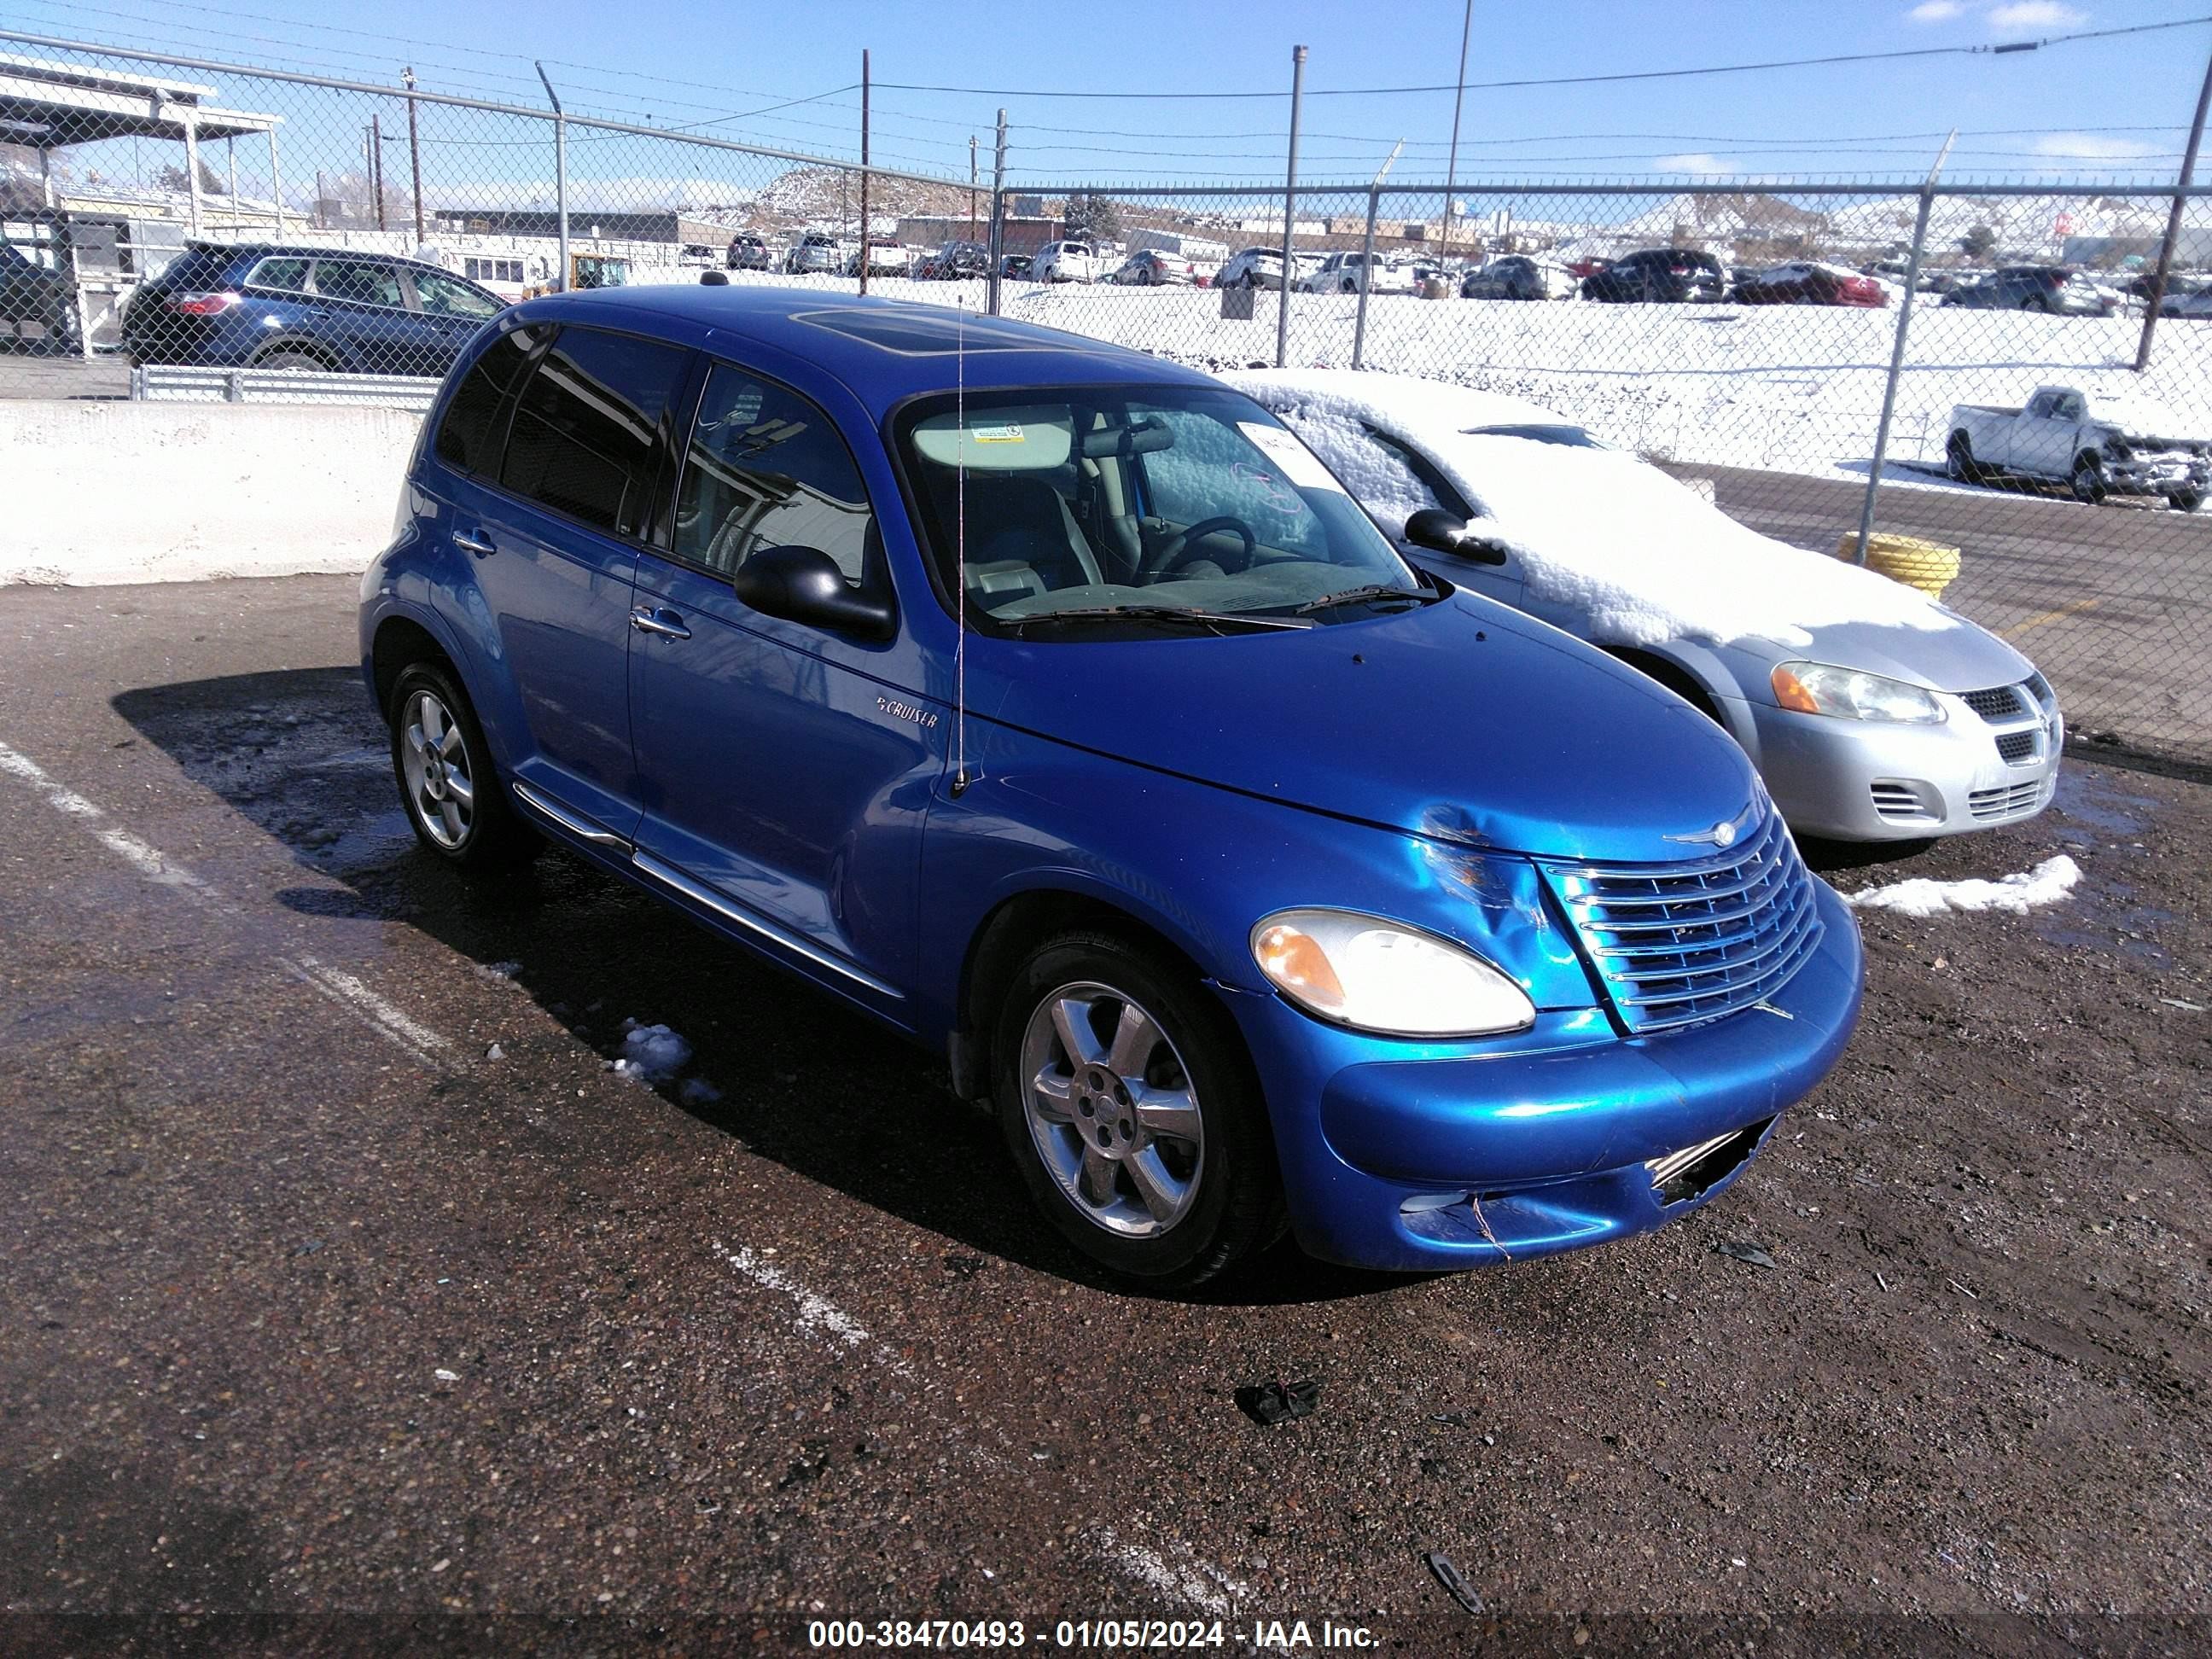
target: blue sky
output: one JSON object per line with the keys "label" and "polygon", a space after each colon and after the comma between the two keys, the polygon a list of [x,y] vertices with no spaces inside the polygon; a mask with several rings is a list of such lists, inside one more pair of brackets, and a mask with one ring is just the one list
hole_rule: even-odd
{"label": "blue sky", "polygon": [[[1009,97],[884,89],[875,97],[877,161],[965,175],[969,131],[986,135],[995,106],[1007,105],[1012,126],[1011,181],[1083,179],[1171,181],[1279,176],[1287,100],[1077,100],[1042,95],[1055,90],[1198,93],[1286,88],[1293,42],[1309,46],[1304,174],[1313,179],[1364,179],[1401,136],[1398,179],[1442,179],[1452,114],[1450,94],[1323,96],[1341,88],[1451,82],[1457,64],[1462,0],[1212,0],[769,5],[756,0],[668,0],[646,6],[597,0],[382,0],[372,8],[316,0],[9,0],[10,27],[389,82],[410,61],[427,88],[538,103],[531,57],[551,59],[571,106],[829,155],[856,149],[858,62],[869,46],[878,82],[1025,89]],[[1951,57],[1605,86],[1469,91],[1462,125],[1461,177],[1623,177],[1677,173],[1719,179],[1787,172],[1897,179],[1924,173],[1943,129],[1962,128],[1953,173],[2171,177],[2212,40],[2212,23],[2188,29],[2000,56]],[[1599,74],[1784,58],[1991,43],[2205,15],[2212,0],[1477,0],[1468,80]],[[800,97],[815,100],[735,120],[715,118]]]}

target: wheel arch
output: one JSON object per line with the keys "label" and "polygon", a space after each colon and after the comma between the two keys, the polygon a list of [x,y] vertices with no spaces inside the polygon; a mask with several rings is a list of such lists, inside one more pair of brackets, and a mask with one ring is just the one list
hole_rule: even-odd
{"label": "wheel arch", "polygon": [[995,1011],[1022,960],[1040,944],[1057,935],[1083,928],[1112,933],[1163,957],[1202,981],[1210,976],[1185,947],[1133,909],[1104,896],[1069,887],[1030,887],[1003,898],[988,912],[973,933],[963,961],[957,986],[956,1021],[948,1048],[955,1092],[967,1099],[981,1099],[989,1093]]}
{"label": "wheel arch", "polygon": [[378,623],[371,641],[370,677],[375,702],[380,716],[388,713],[392,690],[400,674],[415,661],[433,661],[444,667],[467,690],[466,679],[452,653],[428,628],[410,616],[394,612]]}

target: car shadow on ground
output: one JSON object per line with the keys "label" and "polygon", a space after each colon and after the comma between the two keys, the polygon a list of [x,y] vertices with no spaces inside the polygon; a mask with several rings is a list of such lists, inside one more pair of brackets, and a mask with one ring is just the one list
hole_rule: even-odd
{"label": "car shadow on ground", "polygon": [[[283,846],[307,879],[274,892],[275,902],[298,915],[379,929],[404,924],[523,991],[608,1064],[623,1054],[624,1021],[670,1026],[692,1046],[690,1060],[655,1090],[669,1103],[799,1175],[945,1237],[963,1251],[984,1253],[1087,1285],[1125,1291],[1062,1242],[1033,1210],[992,1118],[952,1095],[944,1062],[782,971],[763,963],[624,882],[555,848],[523,872],[491,878],[465,876],[421,850],[407,824],[390,770],[386,729],[367,702],[357,670],[346,667],[277,671],[132,690],[112,699],[117,712],[185,773]],[[1330,1300],[1401,1286],[1407,1279],[1313,1264],[1285,1240],[1227,1280],[1191,1299],[1240,1305]]]}

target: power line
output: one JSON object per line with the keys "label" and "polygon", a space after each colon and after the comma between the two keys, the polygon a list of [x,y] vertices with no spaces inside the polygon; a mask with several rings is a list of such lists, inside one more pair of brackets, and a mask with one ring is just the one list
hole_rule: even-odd
{"label": "power line", "polygon": [[[1571,76],[1517,78],[1490,82],[1305,90],[1305,97],[1391,96],[1475,90],[1536,88],[1662,80],[1935,58],[2006,54],[2085,41],[2147,33],[2212,22],[2212,13],[2186,19],[2069,33],[2029,41],[1966,46],[1949,46],[1741,64]],[[1133,92],[966,87],[914,83],[882,82],[886,89],[986,97],[1148,101],[1281,100],[1289,96],[1285,90],[1219,92]]]}

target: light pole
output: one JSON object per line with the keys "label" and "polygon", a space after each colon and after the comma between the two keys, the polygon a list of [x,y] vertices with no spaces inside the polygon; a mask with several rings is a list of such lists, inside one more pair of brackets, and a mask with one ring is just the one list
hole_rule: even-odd
{"label": "light pole", "polygon": [[1466,0],[1458,72],[1455,88],[1455,104],[1451,140],[1448,160],[1448,175],[1442,222],[1442,238],[1449,254],[1455,188],[1456,146],[1459,139],[1468,52],[1471,28],[1473,0]]}
{"label": "light pole", "polygon": [[2198,97],[2156,270],[2153,280],[2134,368],[2138,374],[2148,368],[2157,319],[2166,293],[2175,249],[2181,230],[2187,191],[2191,185],[2206,122],[2209,105],[2212,105],[2212,58],[2208,58],[2205,78]]}

